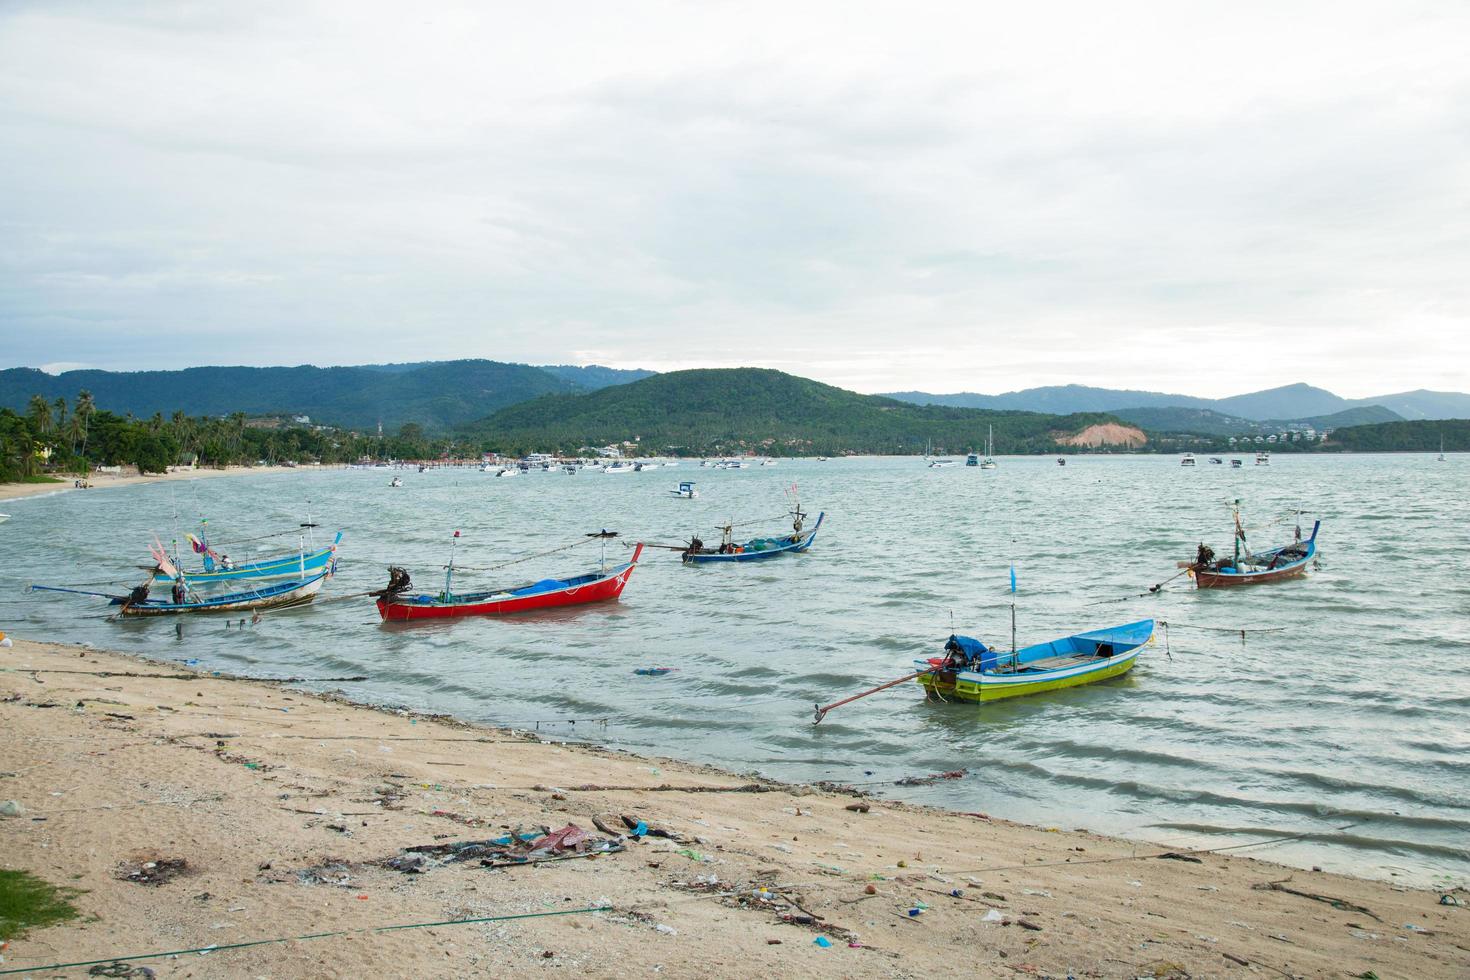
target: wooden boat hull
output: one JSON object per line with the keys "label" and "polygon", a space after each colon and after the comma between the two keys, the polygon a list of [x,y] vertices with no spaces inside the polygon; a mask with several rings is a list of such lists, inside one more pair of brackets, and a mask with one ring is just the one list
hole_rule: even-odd
{"label": "wooden boat hull", "polygon": [[312,602],[332,573],[330,568],[308,579],[295,583],[285,583],[248,592],[215,597],[196,602],[179,604],[157,600],[136,604],[128,604],[126,599],[114,599],[113,604],[122,606],[118,615],[133,617],[218,613],[229,614],[266,609],[278,609],[304,605]]}
{"label": "wooden boat hull", "polygon": [[513,590],[457,596],[447,602],[438,597],[425,596],[391,599],[380,597],[376,604],[383,621],[397,621],[503,615],[614,600],[620,597],[644,548],[640,542],[629,562],[609,570],[559,581],[562,587],[537,590],[535,585]]}
{"label": "wooden boat hull", "polygon": [[[1229,587],[1277,582],[1301,576],[1305,573],[1310,562],[1314,560],[1316,553],[1315,539],[1320,526],[1320,520],[1314,526],[1311,536],[1301,544],[1305,550],[1304,555],[1276,567],[1250,571],[1225,572],[1195,567],[1192,573],[1197,589]],[[1256,559],[1269,558],[1293,545],[1289,545],[1258,555]]]}
{"label": "wooden boat hull", "polygon": [[785,554],[806,552],[812,545],[824,519],[824,513],[819,513],[817,522],[811,530],[800,535],[788,535],[788,543],[775,547],[758,550],[750,550],[727,553],[711,552],[692,553],[683,552],[683,561],[688,564],[744,562],[764,560]]}
{"label": "wooden boat hull", "polygon": [[[943,658],[915,662],[919,666],[937,668],[918,676],[917,681],[931,700],[959,700],[978,703],[1036,694],[1099,682],[1121,676],[1132,669],[1144,647],[1153,643],[1153,620],[1146,620],[1124,626],[1089,632],[1024,649],[1017,654],[1019,670],[1012,672],[1009,667],[1010,654],[997,654],[999,662],[992,670],[939,670]],[[1110,655],[1084,654],[1078,649],[1107,643]],[[1055,663],[1070,659],[1072,663]]]}
{"label": "wooden boat hull", "polygon": [[[257,580],[277,578],[302,578],[303,568],[308,578],[330,565],[336,553],[342,535],[339,531],[331,546],[308,553],[303,557],[299,552],[256,561],[239,563],[228,571],[217,564],[213,571],[184,572],[187,582],[196,584],[240,580]],[[160,582],[172,582],[172,577],[160,571],[155,578]]]}

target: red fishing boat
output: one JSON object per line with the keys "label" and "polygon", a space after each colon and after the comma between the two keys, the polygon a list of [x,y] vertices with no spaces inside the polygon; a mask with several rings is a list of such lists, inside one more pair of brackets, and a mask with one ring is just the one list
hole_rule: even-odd
{"label": "red fishing boat", "polygon": [[[447,568],[445,590],[436,594],[412,594],[413,587],[406,570],[396,566],[389,569],[390,581],[388,587],[375,594],[377,607],[384,621],[395,621],[487,615],[501,615],[563,607],[618,599],[639,559],[644,545],[639,542],[629,561],[609,567],[604,563],[599,569],[569,578],[550,578],[514,587],[455,594],[451,589],[453,562]],[[602,536],[613,537],[612,533],[604,531]]]}

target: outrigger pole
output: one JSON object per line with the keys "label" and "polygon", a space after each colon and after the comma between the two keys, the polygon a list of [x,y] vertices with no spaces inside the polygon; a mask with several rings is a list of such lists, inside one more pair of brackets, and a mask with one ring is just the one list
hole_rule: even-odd
{"label": "outrigger pole", "polygon": [[849,697],[824,706],[814,705],[814,725],[821,723],[827,713],[834,709],[873,694],[928,674],[933,673],[935,668],[930,668],[912,673]]}

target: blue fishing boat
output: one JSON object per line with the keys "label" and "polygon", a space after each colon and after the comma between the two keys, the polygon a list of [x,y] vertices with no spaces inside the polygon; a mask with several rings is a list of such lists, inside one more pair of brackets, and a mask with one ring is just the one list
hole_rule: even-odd
{"label": "blue fishing boat", "polygon": [[931,699],[983,702],[1088,684],[1122,675],[1133,668],[1142,649],[1153,639],[1155,620],[1149,619],[1118,626],[1085,632],[1007,652],[993,649],[977,639],[952,634],[944,646],[944,656],[915,661],[918,681]]}
{"label": "blue fishing boat", "polygon": [[[330,546],[309,552],[301,548],[296,552],[245,562],[235,563],[226,556],[212,549],[199,538],[189,535],[191,547],[204,558],[202,570],[184,572],[185,579],[190,583],[201,584],[238,580],[286,578],[304,579],[322,570],[334,561],[343,533],[339,530]],[[156,577],[161,582],[173,581],[173,575],[160,571]]]}
{"label": "blue fishing boat", "polygon": [[1310,536],[1303,541],[1300,525],[1295,528],[1295,540],[1289,544],[1259,552],[1249,552],[1246,532],[1240,520],[1239,500],[1234,502],[1234,550],[1231,556],[1217,558],[1213,550],[1203,543],[1199,545],[1194,562],[1188,565],[1188,570],[1198,589],[1268,583],[1301,576],[1318,553],[1315,541],[1322,521],[1315,521]]}
{"label": "blue fishing boat", "polygon": [[126,597],[113,597],[110,604],[120,606],[119,616],[152,616],[201,613],[231,613],[271,608],[276,609],[302,605],[312,602],[332,574],[331,566],[310,577],[296,581],[288,581],[244,592],[213,596],[200,596],[185,594],[183,603],[172,599],[152,599],[146,597],[146,588],[140,597],[136,592]]}
{"label": "blue fishing boat", "polygon": [[794,511],[793,532],[783,536],[755,538],[741,543],[734,542],[732,538],[733,525],[724,525],[722,542],[718,547],[708,548],[697,538],[692,539],[682,556],[684,563],[695,564],[722,562],[745,562],[769,559],[783,554],[804,552],[811,547],[824,519],[824,513],[819,513],[817,521],[809,531],[803,531],[803,521],[806,515],[798,509]]}
{"label": "blue fishing boat", "polygon": [[191,592],[184,583],[175,583],[169,598],[150,598],[149,593],[154,577],[121,596],[61,587],[30,585],[28,590],[49,591],[98,596],[109,599],[110,605],[119,607],[117,615],[134,617],[205,613],[231,613],[292,607],[311,603],[334,572],[331,565],[308,578],[264,586],[244,592],[212,595]]}

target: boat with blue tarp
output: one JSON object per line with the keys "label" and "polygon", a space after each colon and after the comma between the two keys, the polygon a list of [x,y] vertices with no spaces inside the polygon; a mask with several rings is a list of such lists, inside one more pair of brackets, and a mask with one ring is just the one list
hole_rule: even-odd
{"label": "boat with blue tarp", "polygon": [[991,648],[978,639],[956,634],[949,637],[942,657],[916,660],[917,680],[931,699],[981,702],[1032,694],[1098,682],[1123,675],[1134,667],[1140,653],[1153,639],[1155,623],[1152,618],[1122,625],[1084,632],[1008,652]]}

